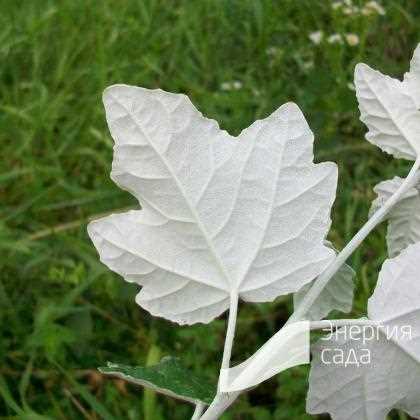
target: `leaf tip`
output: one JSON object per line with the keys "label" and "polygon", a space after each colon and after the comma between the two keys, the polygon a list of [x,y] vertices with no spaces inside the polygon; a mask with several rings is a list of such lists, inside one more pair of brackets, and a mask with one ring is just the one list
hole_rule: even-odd
{"label": "leaf tip", "polygon": [[354,78],[356,83],[365,77],[367,74],[375,72],[371,67],[364,63],[357,63],[355,67]]}
{"label": "leaf tip", "polygon": [[98,236],[98,220],[91,220],[87,225],[86,229],[89,237],[95,245],[96,247]]}
{"label": "leaf tip", "polygon": [[128,85],[122,84],[113,84],[115,85],[111,85],[105,88],[103,92],[103,97],[109,96],[122,88],[124,88],[128,87]]}

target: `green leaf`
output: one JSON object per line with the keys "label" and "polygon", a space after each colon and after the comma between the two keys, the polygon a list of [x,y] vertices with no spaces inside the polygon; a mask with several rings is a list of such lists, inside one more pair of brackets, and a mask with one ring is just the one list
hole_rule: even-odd
{"label": "green leaf", "polygon": [[163,358],[158,364],[148,367],[122,365],[108,362],[106,367],[102,367],[98,368],[101,373],[116,376],[133,383],[152,389],[157,392],[195,404],[199,402],[206,404],[210,404],[215,394],[215,387],[207,383],[206,380],[196,375],[183,366],[180,362],[178,358],[168,356]]}
{"label": "green leaf", "polygon": [[[144,389],[143,406],[143,414],[144,420],[156,420],[156,417],[158,417],[157,398],[157,393],[150,389]],[[147,367],[156,365],[161,358],[161,352],[159,347],[155,345],[151,345],[147,356],[146,363]]]}

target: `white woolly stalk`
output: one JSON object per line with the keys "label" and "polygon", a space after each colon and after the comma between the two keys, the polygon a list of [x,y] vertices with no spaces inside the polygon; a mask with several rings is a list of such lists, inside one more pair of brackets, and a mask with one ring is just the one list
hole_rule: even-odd
{"label": "white woolly stalk", "polygon": [[195,410],[191,419],[192,420],[199,420],[204,410],[205,405],[203,403],[199,402],[197,402],[195,408]]}
{"label": "white woolly stalk", "polygon": [[229,368],[231,356],[235,334],[237,317],[238,301],[238,295],[237,291],[232,291],[230,298],[230,303],[228,321],[227,330],[225,339],[223,355],[222,360],[221,369],[227,369]]}
{"label": "white woolly stalk", "polygon": [[[201,420],[213,420],[218,418],[236,399],[240,394],[240,392],[234,392],[230,393],[223,393],[217,394],[215,398],[205,413],[201,418]],[[329,320],[315,321],[310,323],[310,330],[319,330],[337,328],[345,326],[351,326],[355,325],[360,326],[368,326],[377,325],[377,322],[366,319],[341,319],[337,320]]]}
{"label": "white woolly stalk", "polygon": [[[380,209],[375,212],[372,216],[324,271],[315,281],[313,285],[301,302],[299,306],[286,323],[288,324],[298,321],[303,320],[305,316],[313,304],[330,280],[375,227],[380,224],[392,208],[413,185],[416,180],[416,173],[420,166],[420,158],[418,158],[413,165],[407,176],[396,192],[388,199]],[[218,393],[209,407],[201,418],[201,420],[217,420],[223,413],[236,399],[240,394],[240,392],[232,393]],[[236,299],[236,304],[234,313],[229,312],[228,330],[226,337],[226,341],[231,340],[225,346],[222,367],[229,366],[231,352],[236,322],[237,306],[237,296]],[[335,320],[332,325],[339,327],[340,321],[344,322],[344,325],[360,325],[364,324],[364,320]],[[320,321],[315,323],[311,323],[311,329],[321,329],[331,326],[331,321],[327,320],[324,326],[324,321]],[[372,321],[366,320],[365,324],[372,325]],[[231,299],[231,307],[230,312],[232,309],[232,296]]]}
{"label": "white woolly stalk", "polygon": [[[227,329],[221,366],[221,370],[229,369],[236,327],[238,303],[238,292],[231,292],[230,304]],[[202,420],[218,418],[219,414],[223,413],[236,398],[237,394],[232,400],[233,394],[221,393],[218,392],[211,404],[201,418]]]}
{"label": "white woolly stalk", "polygon": [[236,399],[240,394],[240,392],[235,392],[231,393],[218,393],[206,411],[200,419],[203,420],[215,420],[219,418]]}

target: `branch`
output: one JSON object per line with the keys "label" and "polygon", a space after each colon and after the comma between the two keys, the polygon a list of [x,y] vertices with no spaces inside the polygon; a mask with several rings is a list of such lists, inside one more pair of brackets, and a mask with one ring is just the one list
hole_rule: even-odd
{"label": "branch", "polygon": [[204,414],[199,420],[215,420],[219,418],[230,406],[239,396],[241,392],[236,392],[232,393],[218,393]]}
{"label": "branch", "polygon": [[230,362],[233,344],[235,333],[237,317],[238,299],[238,293],[233,291],[231,294],[230,301],[228,323],[224,347],[221,369],[229,369]]}
{"label": "branch", "polygon": [[416,180],[416,173],[420,166],[420,159],[417,159],[413,165],[409,173],[404,181],[397,190],[385,203],[365,224],[357,233],[346,246],[337,256],[327,268],[315,281],[313,285],[303,299],[299,306],[289,319],[287,323],[295,322],[303,319],[315,301],[331,279],[373,229],[382,221],[392,208],[411,187]]}
{"label": "branch", "polygon": [[[420,158],[417,158],[406,178],[399,188],[385,203],[365,224],[357,233],[326,269],[315,281],[311,288],[305,296],[297,309],[291,316],[286,324],[289,324],[303,319],[317,298],[330,280],[374,228],[381,223],[392,208],[411,187],[416,181],[416,173],[420,166]],[[240,392],[235,393],[217,394],[215,398],[205,413],[200,420],[217,420],[223,413],[239,396]],[[321,326],[324,328],[331,325],[331,323],[323,325],[323,321],[319,321],[318,325],[315,322],[314,326]],[[343,321],[358,321],[359,326],[361,320],[340,320]],[[335,322],[338,325],[339,320]]]}
{"label": "branch", "polygon": [[[236,326],[238,303],[238,295],[237,291],[232,291],[230,299],[230,304],[228,322],[223,354],[221,368],[219,375],[219,378],[222,370],[229,369],[232,350]],[[211,404],[202,417],[199,418],[202,420],[217,419],[219,415],[227,409],[236,398],[232,399],[231,394],[218,392]]]}
{"label": "branch", "polygon": [[204,410],[205,405],[201,402],[197,402],[195,408],[193,415],[191,419],[192,420],[199,420]]}

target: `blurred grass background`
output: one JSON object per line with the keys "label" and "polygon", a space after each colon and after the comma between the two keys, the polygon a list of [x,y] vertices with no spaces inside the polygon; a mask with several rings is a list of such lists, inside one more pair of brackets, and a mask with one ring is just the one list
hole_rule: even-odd
{"label": "blurred grass background", "polygon": [[[316,159],[337,161],[341,173],[330,238],[340,249],[366,220],[376,182],[407,173],[408,163],[391,159],[363,140],[365,128],[361,125],[352,84],[354,65],[361,60],[390,75],[401,77],[420,38],[420,3],[414,0],[382,1],[383,11],[374,5],[367,12],[366,1],[340,2],[335,4],[326,0],[60,0],[0,0],[0,419],[187,419],[193,411],[189,406],[101,376],[95,369],[109,360],[131,364],[151,363],[168,354],[180,355],[186,365],[216,382],[224,336],[224,318],[207,325],[180,327],[152,317],[133,303],[136,289],[102,266],[86,233],[86,221],[100,214],[136,206],[135,200],[109,180],[113,144],[107,129],[101,102],[102,89],[117,82],[186,93],[204,114],[219,121],[222,127],[235,134],[255,120],[266,116],[286,101],[295,101],[302,108],[316,136]],[[303,366],[281,374],[241,398],[223,419],[309,419],[304,410],[308,368]],[[281,299],[273,304],[241,306],[233,361],[239,361],[250,355],[283,324],[291,309],[290,299]],[[352,316],[364,315],[367,298],[373,290],[380,265],[385,258],[384,227],[379,228],[354,255],[351,262],[357,273],[357,296]],[[394,413],[392,418],[405,420],[404,414]]]}

